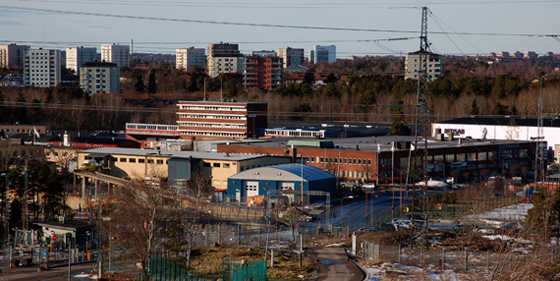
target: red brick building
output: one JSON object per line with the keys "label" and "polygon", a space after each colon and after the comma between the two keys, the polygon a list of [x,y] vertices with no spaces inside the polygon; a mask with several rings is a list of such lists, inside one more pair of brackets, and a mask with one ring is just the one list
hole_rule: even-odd
{"label": "red brick building", "polygon": [[205,101],[179,101],[178,105],[178,120],[177,122],[179,134],[181,139],[201,140],[204,139],[241,139],[256,137],[256,128],[267,128],[267,115],[268,103],[262,103],[225,102]]}

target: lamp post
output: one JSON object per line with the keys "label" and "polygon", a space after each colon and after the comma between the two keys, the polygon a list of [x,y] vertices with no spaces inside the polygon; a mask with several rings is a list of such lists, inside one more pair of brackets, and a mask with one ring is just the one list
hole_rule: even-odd
{"label": "lamp post", "polygon": [[341,200],[341,226],[343,229],[343,220],[344,216],[343,211],[343,200],[346,199],[351,199],[355,197],[353,196],[345,196],[347,197],[343,197]]}

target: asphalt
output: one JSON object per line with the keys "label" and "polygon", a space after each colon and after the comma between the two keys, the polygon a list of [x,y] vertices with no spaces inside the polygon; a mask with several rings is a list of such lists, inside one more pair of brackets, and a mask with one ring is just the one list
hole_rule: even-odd
{"label": "asphalt", "polygon": [[308,256],[313,257],[317,263],[318,277],[317,281],[362,281],[365,277],[364,273],[348,256],[345,249],[341,248],[329,247],[331,248],[314,248],[309,251]]}

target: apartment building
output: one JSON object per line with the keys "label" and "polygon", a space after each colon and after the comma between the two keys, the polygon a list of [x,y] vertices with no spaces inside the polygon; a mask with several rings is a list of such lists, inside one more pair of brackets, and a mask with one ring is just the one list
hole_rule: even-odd
{"label": "apartment building", "polygon": [[197,140],[210,139],[242,139],[256,137],[256,128],[267,128],[267,103],[218,102],[208,101],[179,101],[178,105],[178,120],[177,122],[180,138],[185,139]]}
{"label": "apartment building", "polygon": [[222,43],[218,44],[210,44],[208,48],[207,65],[207,70],[210,77],[214,78],[218,76],[222,73],[242,73],[243,63],[243,54],[240,53],[238,44]]}
{"label": "apartment building", "polygon": [[334,45],[327,46],[315,45],[313,49],[313,50],[310,51],[310,61],[317,63],[321,61],[325,61],[329,63],[332,63],[336,62],[336,46]]}
{"label": "apartment building", "polygon": [[288,47],[286,48],[280,49],[276,49],[276,52],[277,56],[283,59],[283,67],[286,68],[293,66],[297,66],[302,64],[304,61],[304,49],[302,48],[296,48]]}
{"label": "apartment building", "polygon": [[187,71],[193,70],[194,66],[198,66],[205,69],[206,63],[206,57],[204,48],[197,48],[191,47],[189,48],[176,49],[176,69],[183,69]]}
{"label": "apartment building", "polygon": [[97,93],[120,93],[120,71],[116,63],[100,62],[86,62],[83,67],[80,68],[80,85],[82,89],[90,95]]}
{"label": "apartment building", "polygon": [[258,52],[254,52],[252,56],[245,57],[243,71],[243,83],[245,87],[249,87],[258,88],[267,91],[272,91],[283,82],[283,59],[275,55],[274,51],[260,51]]}
{"label": "apartment building", "polygon": [[38,49],[25,49],[24,64],[23,81],[25,86],[44,87],[56,87],[61,81],[60,50],[44,49],[40,48]]}
{"label": "apartment building", "polygon": [[427,55],[427,72],[429,79],[433,80],[436,79],[442,75],[442,64],[439,55],[434,53],[422,51],[416,51],[418,52],[407,53],[405,60],[405,79],[418,79],[418,74],[420,67],[420,58],[423,53]]}
{"label": "apartment building", "polygon": [[109,62],[117,64],[118,67],[130,67],[130,45],[121,45],[113,43],[109,45],[101,45],[101,60],[104,62]]}
{"label": "apartment building", "polygon": [[19,68],[19,69],[23,68],[24,62],[25,50],[30,48],[28,45],[18,45],[13,43],[6,45],[0,45],[0,68],[6,68],[10,69]]}
{"label": "apartment building", "polygon": [[66,48],[66,68],[71,69],[75,71],[76,75],[79,75],[79,71],[82,66],[87,62],[94,62],[97,58],[97,49],[94,47],[86,47],[81,46],[77,47],[72,47]]}

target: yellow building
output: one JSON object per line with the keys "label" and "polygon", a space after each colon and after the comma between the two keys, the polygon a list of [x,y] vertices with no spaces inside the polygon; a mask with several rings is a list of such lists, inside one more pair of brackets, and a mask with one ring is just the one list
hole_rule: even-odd
{"label": "yellow building", "polygon": [[199,174],[204,174],[209,177],[211,185],[216,189],[221,190],[227,189],[227,178],[247,169],[291,163],[292,157],[261,155],[235,154],[207,152],[177,151],[166,151],[142,149],[120,148],[96,148],[79,151],[77,155],[78,167],[95,160],[100,168],[112,175],[127,179],[167,179],[170,185],[188,181]]}

